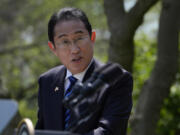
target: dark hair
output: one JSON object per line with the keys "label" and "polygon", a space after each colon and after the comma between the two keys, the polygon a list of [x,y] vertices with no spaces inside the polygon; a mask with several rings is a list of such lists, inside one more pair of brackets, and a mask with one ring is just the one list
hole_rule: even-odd
{"label": "dark hair", "polygon": [[75,8],[67,7],[65,8],[64,8],[53,14],[50,19],[48,25],[48,33],[49,41],[51,41],[54,45],[54,28],[57,23],[63,21],[75,20],[79,20],[83,22],[85,26],[85,27],[88,31],[91,37],[92,27],[91,29],[91,24],[90,24],[86,15],[82,10]]}

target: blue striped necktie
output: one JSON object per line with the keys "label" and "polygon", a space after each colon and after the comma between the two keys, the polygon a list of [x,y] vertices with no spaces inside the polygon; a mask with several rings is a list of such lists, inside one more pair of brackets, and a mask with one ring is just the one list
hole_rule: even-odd
{"label": "blue striped necktie", "polygon": [[[71,76],[68,78],[70,82],[70,85],[69,86],[65,92],[64,96],[67,97],[72,93],[72,86],[76,83],[77,79],[75,77]],[[65,114],[65,129],[67,129],[69,125],[70,116],[71,114],[70,113],[70,109],[66,109]]]}

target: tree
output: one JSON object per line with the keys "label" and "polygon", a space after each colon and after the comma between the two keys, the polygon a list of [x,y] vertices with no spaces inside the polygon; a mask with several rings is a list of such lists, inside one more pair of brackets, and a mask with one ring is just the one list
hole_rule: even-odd
{"label": "tree", "polygon": [[134,120],[132,124],[132,135],[151,135],[155,134],[155,132],[158,120],[159,120],[159,116],[160,110],[163,104],[164,99],[168,97],[170,92],[170,88],[175,79],[175,76],[177,72],[178,66],[178,48],[179,26],[180,1],[178,0],[163,0],[161,13],[159,25],[158,42],[158,49],[157,60],[154,67],[150,77],[145,83],[139,98],[138,102],[134,116]]}
{"label": "tree", "polygon": [[104,0],[104,5],[105,13],[107,16],[107,18],[109,29],[111,33],[110,41],[109,54],[109,60],[112,61],[120,63],[124,68],[131,72],[132,72],[133,63],[134,59],[134,43],[133,39],[136,31],[138,27],[142,24],[144,15],[158,0],[138,0],[135,5],[131,9],[129,12],[126,12],[124,6],[124,1],[122,0]]}
{"label": "tree", "polygon": [[[137,105],[136,110],[133,116],[132,127],[131,135],[153,135],[155,132],[156,124],[159,119],[159,114],[164,100],[169,94],[171,85],[175,79],[175,76],[177,72],[178,60],[178,51],[179,15],[179,0],[163,0],[163,7],[161,12],[160,25],[158,37],[158,57],[152,72],[149,79],[145,83],[140,95]],[[133,39],[136,31],[143,21],[143,17],[150,7],[152,7],[158,0],[138,0],[135,5],[131,8],[129,12],[125,12],[123,4],[123,1],[115,0],[110,1],[104,0],[104,4],[105,12],[107,16],[108,24],[111,35],[109,53],[109,60],[114,61],[119,63],[129,71],[132,72],[134,57],[134,44]]]}

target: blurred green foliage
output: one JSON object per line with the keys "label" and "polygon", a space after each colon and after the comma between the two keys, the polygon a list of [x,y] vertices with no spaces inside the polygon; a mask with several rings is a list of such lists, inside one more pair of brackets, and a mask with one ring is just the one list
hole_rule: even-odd
{"label": "blurred green foliage", "polygon": [[[67,6],[71,6],[80,8],[85,11],[93,27],[97,32],[97,38],[95,46],[95,57],[105,63],[108,59],[108,40],[110,35],[108,31],[106,19],[103,7],[103,0],[60,0],[29,0],[17,0],[14,2],[11,0],[2,0],[0,3],[0,24],[3,28],[0,33],[0,37],[4,36],[4,38],[0,38],[0,94],[0,98],[11,98],[17,100],[19,104],[19,110],[22,117],[27,117],[31,119],[35,125],[37,118],[37,101],[38,83],[37,83],[39,75],[51,68],[60,64],[59,60],[52,54],[48,48],[47,43],[48,39],[47,34],[47,27],[48,21],[52,13],[59,10],[61,8]],[[157,47],[156,41],[149,39],[147,35],[141,33],[135,40],[135,57],[133,70],[134,84],[134,93],[133,91],[134,107],[135,107],[137,99],[143,85],[144,81],[148,79],[156,59]],[[180,101],[180,95],[178,91],[180,90],[180,80],[177,74],[177,80],[172,87],[170,97],[165,100],[164,105],[161,111],[161,118],[158,124],[157,132],[161,135],[175,135],[179,134],[180,128],[180,109],[178,104]]]}
{"label": "blurred green foliage", "polygon": [[155,63],[157,50],[156,51],[157,45],[157,44],[155,40],[152,40],[148,39],[147,35],[146,35],[142,33],[140,37],[140,38],[135,39],[135,55],[134,66],[133,70],[134,70],[133,74],[134,80],[136,80],[138,81],[135,81],[134,90],[134,96],[133,96],[135,100],[136,101],[138,97],[139,91],[140,93],[141,88],[143,85],[145,80],[147,80]]}
{"label": "blurred green foliage", "polygon": [[[178,81],[173,85],[171,89],[171,93],[169,97],[170,98],[165,99],[163,107],[161,110],[160,116],[161,118],[158,123],[157,133],[160,135],[179,135],[180,133],[180,104],[179,106],[180,100],[180,87],[179,83],[180,81]],[[180,79],[179,77],[178,80],[180,80]]]}

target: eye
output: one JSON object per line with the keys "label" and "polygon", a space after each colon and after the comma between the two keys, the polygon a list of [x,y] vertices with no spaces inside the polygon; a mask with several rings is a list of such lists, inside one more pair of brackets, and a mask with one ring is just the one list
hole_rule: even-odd
{"label": "eye", "polygon": [[66,40],[63,40],[62,43],[68,43],[70,41]]}
{"label": "eye", "polygon": [[78,41],[79,40],[83,40],[83,37],[78,37],[76,40]]}
{"label": "eye", "polygon": [[68,40],[63,40],[62,43],[64,45],[69,45],[70,43],[70,41]]}

